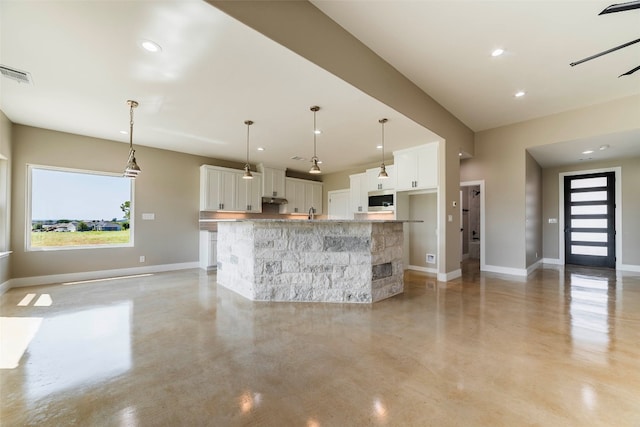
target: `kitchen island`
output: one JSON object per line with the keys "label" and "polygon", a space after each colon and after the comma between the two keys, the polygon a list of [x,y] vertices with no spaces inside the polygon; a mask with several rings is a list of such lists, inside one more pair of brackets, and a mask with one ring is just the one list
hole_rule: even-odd
{"label": "kitchen island", "polygon": [[290,301],[356,303],[372,303],[403,292],[403,221],[393,220],[315,220],[267,219],[242,219],[218,223],[217,258],[217,283],[251,300],[258,301]]}

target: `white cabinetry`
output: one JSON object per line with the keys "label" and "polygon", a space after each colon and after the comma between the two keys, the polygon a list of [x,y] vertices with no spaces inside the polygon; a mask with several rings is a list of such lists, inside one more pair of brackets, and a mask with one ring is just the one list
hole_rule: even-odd
{"label": "white cabinetry", "polygon": [[390,178],[384,179],[379,179],[378,177],[380,170],[380,168],[367,169],[366,174],[367,178],[367,191],[392,190],[395,188],[396,181],[395,170],[395,165],[386,166],[386,171],[389,177]]}
{"label": "white cabinetry", "polygon": [[367,213],[368,208],[367,174],[365,173],[350,175],[350,200],[351,212],[356,213]]}
{"label": "white cabinetry", "polygon": [[242,178],[242,174],[239,174],[237,178],[238,197],[237,201],[237,205],[238,210],[243,210],[249,212],[262,212],[262,176],[256,173],[253,173],[253,179],[246,179]]}
{"label": "white cabinetry", "polygon": [[254,180],[246,180],[242,178],[243,171],[233,169],[204,165],[200,169],[201,174],[200,179],[200,210],[213,211],[243,211],[260,212],[262,207],[260,194],[261,190],[261,175],[253,172]]}
{"label": "white cabinetry", "polygon": [[199,262],[200,268],[207,270],[216,269],[217,265],[217,232],[211,231],[200,231],[199,258]]}
{"label": "white cabinetry", "polygon": [[262,173],[262,197],[273,197],[284,198],[286,193],[285,184],[285,170],[270,168],[260,164],[257,169]]}
{"label": "white cabinetry", "polygon": [[318,182],[293,178],[285,178],[285,192],[288,203],[282,207],[282,213],[308,213],[309,209],[313,206],[315,214],[321,214],[323,210],[322,207],[322,190],[323,188],[322,183]]}
{"label": "white cabinetry", "polygon": [[396,176],[396,185],[395,189],[399,191],[432,188],[438,187],[438,142],[433,143],[394,152],[394,161]]}

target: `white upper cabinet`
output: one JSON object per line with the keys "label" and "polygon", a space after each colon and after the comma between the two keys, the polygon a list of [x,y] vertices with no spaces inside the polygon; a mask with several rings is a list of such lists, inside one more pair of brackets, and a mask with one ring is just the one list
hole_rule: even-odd
{"label": "white upper cabinet", "polygon": [[215,167],[204,165],[201,168],[200,203],[200,210],[220,211],[227,210],[236,210],[237,198],[237,172],[231,169]]}
{"label": "white upper cabinet", "polygon": [[315,214],[321,214],[323,210],[323,183],[312,181],[293,178],[285,178],[285,192],[288,203],[281,208],[281,213],[308,213],[310,208],[314,208]]}
{"label": "white upper cabinet", "polygon": [[243,171],[234,169],[203,165],[200,169],[200,210],[215,211],[240,211],[261,212],[262,207],[261,202],[261,174],[257,173],[253,173],[254,179],[250,180],[242,179]]}
{"label": "white upper cabinet", "polygon": [[262,212],[262,176],[257,173],[252,173],[254,179],[245,179],[241,176],[244,174],[239,174],[237,178],[238,196],[237,206],[238,210],[250,212]]}
{"label": "white upper cabinet", "polygon": [[367,173],[361,173],[359,174],[350,175],[350,210],[354,213],[366,213],[368,210]]}
{"label": "white upper cabinet", "polygon": [[396,180],[395,171],[395,165],[390,165],[386,167],[386,171],[389,177],[390,178],[384,179],[379,179],[378,176],[380,170],[379,166],[378,168],[367,169],[366,173],[367,185],[367,192],[385,190],[391,190],[395,189]]}
{"label": "white upper cabinet", "polygon": [[438,186],[438,142],[428,144],[394,152],[394,161],[396,180],[395,190],[399,191],[434,188]]}
{"label": "white upper cabinet", "polygon": [[285,170],[276,169],[267,167],[259,163],[258,169],[262,174],[262,197],[273,197],[284,198],[286,197],[285,178]]}

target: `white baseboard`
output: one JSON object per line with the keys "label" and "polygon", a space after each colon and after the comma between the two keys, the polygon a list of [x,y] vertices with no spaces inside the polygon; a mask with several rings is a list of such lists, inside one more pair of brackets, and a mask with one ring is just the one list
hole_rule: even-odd
{"label": "white baseboard", "polygon": [[426,273],[437,274],[437,269],[435,268],[425,267],[412,265],[408,265],[406,269],[416,271],[418,271]]}
{"label": "white baseboard", "polygon": [[564,265],[563,264],[560,259],[548,258],[543,258],[542,261],[543,264],[562,265]]}
{"label": "white baseboard", "polygon": [[621,264],[618,269],[619,270],[623,271],[636,272],[640,272],[640,265]]}
{"label": "white baseboard", "polygon": [[455,279],[461,277],[462,273],[461,269],[457,269],[447,273],[438,273],[437,277],[438,281],[445,282],[447,282]]}
{"label": "white baseboard", "polygon": [[538,260],[534,263],[528,267],[527,267],[526,271],[528,276],[530,274],[537,269],[542,267],[543,262],[540,258],[540,260]]}
{"label": "white baseboard", "polygon": [[11,288],[10,285],[10,281],[8,280],[1,284],[0,285],[0,295],[2,295]]}
{"label": "white baseboard", "polygon": [[410,270],[433,274],[436,275],[437,281],[444,282],[452,280],[462,276],[461,272],[461,268],[448,273],[438,273],[436,268],[432,268],[412,265],[408,265],[406,269]]}
{"label": "white baseboard", "polygon": [[112,277],[141,274],[165,272],[168,271],[198,268],[199,262],[189,262],[187,263],[181,263],[157,265],[118,269],[95,271],[73,273],[38,276],[11,279],[3,284],[1,290],[8,282],[8,287],[6,290],[13,288],[43,285],[67,282],[88,280],[101,279]]}
{"label": "white baseboard", "polygon": [[526,277],[528,274],[527,269],[522,269],[505,267],[489,265],[485,265],[482,271],[511,275],[516,276],[521,276]]}

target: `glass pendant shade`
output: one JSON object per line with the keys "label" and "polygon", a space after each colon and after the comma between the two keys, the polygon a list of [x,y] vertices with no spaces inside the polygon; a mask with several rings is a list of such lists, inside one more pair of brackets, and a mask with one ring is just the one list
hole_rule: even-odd
{"label": "glass pendant shade", "polygon": [[318,164],[318,159],[319,158],[316,157],[312,158],[312,166],[310,170],[309,171],[310,174],[320,174],[321,172],[321,171]]}
{"label": "glass pendant shade", "polygon": [[380,125],[381,123],[382,131],[382,142],[381,146],[382,150],[382,160],[380,168],[380,171],[378,175],[378,179],[388,179],[389,177],[386,171],[386,168],[384,162],[384,126],[388,119],[384,118],[379,120]]}
{"label": "glass pendant shade", "polygon": [[130,127],[129,131],[130,143],[130,148],[128,160],[123,175],[125,177],[135,179],[142,172],[136,161],[135,155],[135,151],[133,148],[133,126],[134,122],[133,117],[133,110],[139,105],[137,101],[132,100],[128,100],[127,103],[130,107]]}
{"label": "glass pendant shade", "polygon": [[378,176],[379,179],[388,179],[389,177],[386,171],[386,168],[384,163],[382,163],[380,169]]}
{"label": "glass pendant shade", "polygon": [[243,124],[247,125],[247,134],[246,155],[246,162],[244,168],[244,173],[242,177],[244,179],[249,179],[247,180],[253,179],[253,176],[250,169],[249,158],[249,131],[250,127],[254,122],[250,120],[247,120],[243,122],[245,123]]}
{"label": "glass pendant shade", "polygon": [[310,174],[320,174],[321,172],[320,168],[318,164],[319,160],[316,153],[316,138],[319,133],[316,124],[316,115],[317,111],[321,108],[318,106],[313,106],[309,108],[314,113],[314,120],[313,133],[314,151],[313,156],[311,159],[312,165],[309,171]]}

